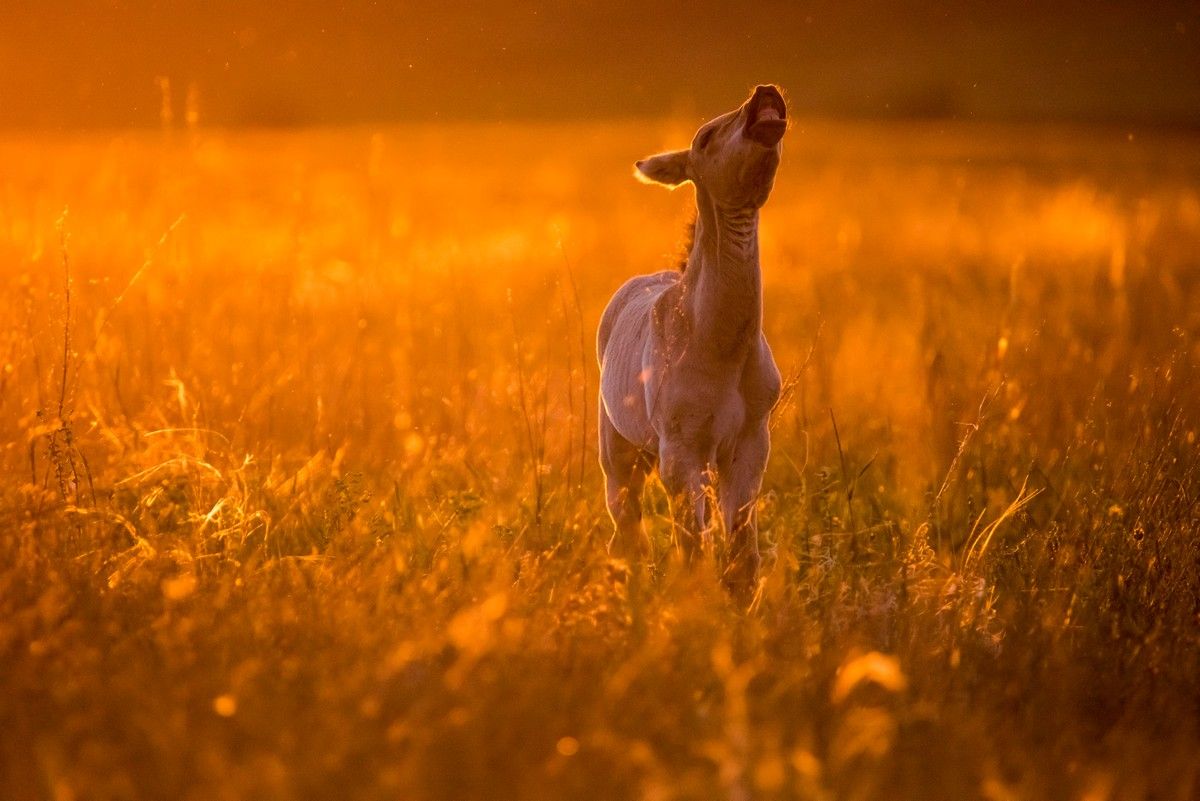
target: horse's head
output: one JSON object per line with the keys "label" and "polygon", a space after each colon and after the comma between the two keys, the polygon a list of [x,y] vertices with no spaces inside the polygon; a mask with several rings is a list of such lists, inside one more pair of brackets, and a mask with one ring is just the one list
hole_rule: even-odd
{"label": "horse's head", "polygon": [[772,85],[760,85],[740,107],[708,122],[698,130],[689,149],[655,155],[637,162],[637,172],[643,179],[673,187],[690,180],[710,196],[717,205],[730,210],[762,207],[769,196],[780,157],[782,139],[787,128],[786,104],[778,88]]}

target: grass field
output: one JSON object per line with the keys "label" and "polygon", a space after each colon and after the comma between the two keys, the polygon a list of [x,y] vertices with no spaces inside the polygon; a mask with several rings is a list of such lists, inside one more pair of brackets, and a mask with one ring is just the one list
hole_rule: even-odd
{"label": "grass field", "polygon": [[608,295],[629,276],[672,263],[691,197],[637,184],[630,175],[635,158],[689,141],[692,124],[654,124],[454,126],[295,132],[96,135],[0,139],[0,690],[0,797],[59,799],[1192,799],[1200,795],[1200,393],[1200,140],[1184,135],[1062,128],[796,123],[762,224],[767,332],[786,379],[760,513],[769,556],[751,609],[737,609],[718,583],[719,550],[692,571],[672,556],[661,488],[651,487],[653,566],[612,560],[595,451],[595,325]]}

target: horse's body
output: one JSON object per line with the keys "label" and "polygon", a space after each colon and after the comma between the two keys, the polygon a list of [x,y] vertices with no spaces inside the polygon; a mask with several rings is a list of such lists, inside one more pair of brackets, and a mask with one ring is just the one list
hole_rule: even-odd
{"label": "horse's body", "polygon": [[[694,241],[683,270],[634,277],[617,291],[605,311],[597,334],[601,367],[600,455],[607,482],[607,504],[616,526],[619,547],[638,553],[646,548],[641,522],[641,492],[647,474],[656,467],[670,496],[679,539],[690,556],[703,536],[721,523],[730,536],[728,580],[736,589],[752,588],[758,565],[756,502],[769,450],[768,416],[780,392],[780,377],[762,331],[762,291],[757,232],[758,212],[770,193],[787,119],[783,99],[776,88],[760,86],[743,106],[702,126],[689,150],[655,156],[638,163],[640,173],[651,181],[673,185],[692,180],[696,187],[697,215]],[[709,509],[713,489],[719,509]]]}

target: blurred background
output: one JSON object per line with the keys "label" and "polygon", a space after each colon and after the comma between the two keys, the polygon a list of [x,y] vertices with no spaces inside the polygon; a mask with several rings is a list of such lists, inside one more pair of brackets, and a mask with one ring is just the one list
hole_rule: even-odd
{"label": "blurred background", "polygon": [[1186,127],[1200,126],[1200,2],[884,2],[877,0],[728,3],[598,2],[560,3],[451,0],[442,3],[330,2],[83,0],[70,3],[9,4],[0,14],[0,128],[69,128],[158,126],[166,92],[175,116],[215,126],[287,126],[416,120],[577,119],[703,114],[723,108],[756,82],[775,81],[788,87],[793,108],[802,115],[841,117],[1060,121]]}

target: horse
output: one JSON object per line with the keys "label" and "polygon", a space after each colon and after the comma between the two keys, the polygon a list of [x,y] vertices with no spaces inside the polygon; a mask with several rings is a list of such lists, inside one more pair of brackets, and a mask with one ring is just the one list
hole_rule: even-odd
{"label": "horse", "polygon": [[675,536],[689,562],[721,526],[729,537],[724,581],[736,594],[754,590],[760,563],[756,507],[770,446],[769,415],[781,392],[781,377],[762,329],[762,285],[758,233],[759,214],[773,187],[789,117],[783,95],[775,85],[759,85],[741,106],[700,126],[688,149],[658,154],[636,162],[636,176],[647,182],[674,188],[690,181],[695,191],[696,212],[692,244],[682,269],[633,277],[617,290],[602,315],[597,336],[600,382],[599,451],[606,487],[606,504],[616,530],[609,546],[632,556],[645,556],[650,545],[642,523],[642,491],[646,479],[655,469],[669,496]]}

